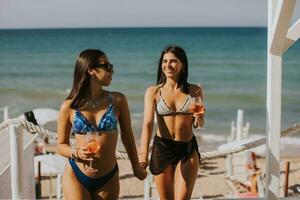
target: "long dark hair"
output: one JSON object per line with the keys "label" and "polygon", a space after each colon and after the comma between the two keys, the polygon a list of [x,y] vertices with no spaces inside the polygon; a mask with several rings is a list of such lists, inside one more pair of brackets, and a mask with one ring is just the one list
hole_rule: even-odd
{"label": "long dark hair", "polygon": [[96,66],[100,64],[99,62],[100,58],[106,56],[105,53],[100,50],[96,49],[88,49],[81,52],[78,57],[75,65],[74,76],[73,85],[70,93],[67,98],[72,100],[71,107],[71,108],[76,109],[82,107],[84,103],[84,99],[88,97],[90,91],[88,90],[91,76],[88,73],[88,68],[94,68],[94,66]]}
{"label": "long dark hair", "polygon": [[176,45],[169,45],[171,46],[167,46],[162,52],[159,61],[157,72],[157,85],[161,84],[164,85],[166,81],[166,77],[162,70],[162,63],[164,54],[169,53],[169,52],[172,53],[182,62],[183,66],[182,70],[181,70],[179,75],[178,84],[180,88],[181,91],[187,94],[189,93],[189,85],[187,81],[188,75],[188,62],[186,54],[183,48],[180,47]]}

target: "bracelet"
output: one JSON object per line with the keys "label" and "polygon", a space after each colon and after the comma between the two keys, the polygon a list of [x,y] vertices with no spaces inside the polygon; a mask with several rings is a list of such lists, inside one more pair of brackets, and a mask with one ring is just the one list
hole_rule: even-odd
{"label": "bracelet", "polygon": [[71,159],[74,160],[78,159],[77,158],[76,154],[76,150],[74,146],[71,146],[72,151],[71,155]]}
{"label": "bracelet", "polygon": [[141,152],[141,153],[138,154],[140,155],[147,155],[149,154],[145,152]]}
{"label": "bracelet", "polygon": [[79,159],[78,153],[79,149],[80,148],[76,148],[75,155],[76,159]]}

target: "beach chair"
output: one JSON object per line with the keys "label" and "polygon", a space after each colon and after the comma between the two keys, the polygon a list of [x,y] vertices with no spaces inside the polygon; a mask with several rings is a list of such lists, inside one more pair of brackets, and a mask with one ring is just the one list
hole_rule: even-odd
{"label": "beach chair", "polygon": [[[51,199],[53,190],[52,189],[52,177],[56,178],[56,195],[57,199],[61,199],[62,197],[62,178],[65,166],[66,160],[66,158],[59,156],[55,154],[46,154],[44,155],[39,155],[34,157],[35,166],[34,171],[35,169],[35,175],[40,174],[44,177],[49,181],[49,199],[50,197]],[[38,163],[40,163],[40,167],[38,169]]]}

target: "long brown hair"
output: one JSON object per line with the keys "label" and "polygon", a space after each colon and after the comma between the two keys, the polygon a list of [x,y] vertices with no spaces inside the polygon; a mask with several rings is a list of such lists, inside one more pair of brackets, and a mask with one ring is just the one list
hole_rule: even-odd
{"label": "long brown hair", "polygon": [[75,65],[74,76],[73,85],[70,93],[67,98],[72,100],[71,107],[71,108],[76,109],[82,107],[85,102],[84,101],[89,95],[89,89],[88,91],[91,76],[88,73],[88,68],[94,68],[94,66],[96,66],[100,64],[99,62],[100,58],[106,56],[105,53],[100,50],[96,49],[88,49],[81,52],[78,57]]}
{"label": "long brown hair", "polygon": [[178,84],[179,86],[181,91],[187,94],[189,93],[189,85],[187,81],[188,75],[188,62],[186,54],[183,48],[180,47],[175,45],[169,45],[171,46],[167,46],[162,52],[159,61],[157,72],[157,85],[162,84],[164,85],[166,81],[166,77],[162,70],[162,63],[164,54],[169,53],[169,52],[172,53],[182,62],[183,66],[182,70],[181,70],[179,75]]}

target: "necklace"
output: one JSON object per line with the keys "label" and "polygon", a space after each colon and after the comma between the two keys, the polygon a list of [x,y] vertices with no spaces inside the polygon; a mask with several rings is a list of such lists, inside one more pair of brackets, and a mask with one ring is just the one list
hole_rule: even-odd
{"label": "necklace", "polygon": [[92,107],[93,109],[97,107],[98,107],[102,100],[101,95],[103,95],[103,92],[99,92],[99,95],[93,97],[95,98],[93,100],[92,97],[90,97],[91,99],[87,101],[86,101],[85,105],[88,107]]}
{"label": "necklace", "polygon": [[90,107],[90,105],[93,109],[99,105],[100,101],[101,100],[97,100],[95,101],[91,100],[87,102],[86,105],[86,106]]}

